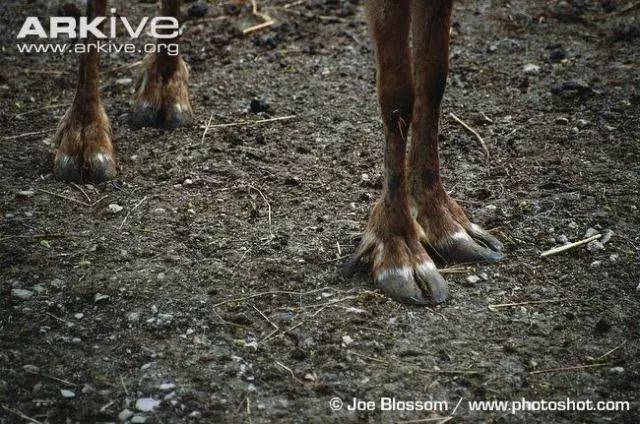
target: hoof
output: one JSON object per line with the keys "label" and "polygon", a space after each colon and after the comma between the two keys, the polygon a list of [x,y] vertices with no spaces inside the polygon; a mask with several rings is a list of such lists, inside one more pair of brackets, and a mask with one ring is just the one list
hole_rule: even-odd
{"label": "hoof", "polygon": [[66,182],[80,182],[81,180],[80,169],[74,158],[68,155],[61,153],[56,155],[54,166],[54,175],[60,180]]}
{"label": "hoof", "polygon": [[[493,250],[492,248],[484,246],[477,242],[465,231],[461,229],[457,232],[429,245],[436,253],[435,257],[442,259],[445,263],[467,263],[490,262],[497,262],[503,259],[504,255],[498,250]],[[500,242],[494,243],[493,246],[501,246]]]}
{"label": "hoof", "polygon": [[76,158],[63,153],[57,153],[54,165],[54,175],[60,180],[66,182],[90,182],[99,183],[113,179],[116,175],[116,169],[115,162],[111,156],[103,152],[93,153],[87,166]]}
{"label": "hoof", "polygon": [[191,121],[191,113],[189,109],[183,107],[177,103],[170,107],[168,111],[163,111],[161,108],[155,107],[146,102],[141,102],[129,116],[129,124],[132,129],[140,129],[146,127],[150,127],[171,130],[179,127],[188,125]]}

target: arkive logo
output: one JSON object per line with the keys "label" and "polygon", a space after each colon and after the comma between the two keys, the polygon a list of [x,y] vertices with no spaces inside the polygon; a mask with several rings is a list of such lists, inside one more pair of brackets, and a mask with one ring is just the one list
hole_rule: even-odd
{"label": "arkive logo", "polygon": [[[112,16],[108,17],[101,16],[90,19],[84,16],[77,19],[73,17],[50,17],[47,31],[39,18],[31,16],[26,18],[17,36],[18,39],[23,39],[29,36],[36,36],[41,39],[56,39],[65,35],[69,38],[74,39],[78,38],[85,39],[91,35],[97,39],[116,39],[118,26],[122,25],[130,38],[135,39],[139,38],[147,26],[151,36],[158,39],[175,39],[179,34],[179,23],[175,17],[163,16],[150,18],[144,16],[137,25],[132,24],[128,18]],[[108,33],[104,32],[99,28],[105,21],[109,22]],[[115,9],[111,9],[111,13],[115,14]]]}

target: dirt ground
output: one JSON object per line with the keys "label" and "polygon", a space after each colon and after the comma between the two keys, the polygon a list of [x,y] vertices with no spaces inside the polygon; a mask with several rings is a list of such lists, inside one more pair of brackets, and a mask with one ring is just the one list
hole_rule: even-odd
{"label": "dirt ground", "polygon": [[[181,50],[192,69],[191,88],[196,124],[170,132],[153,129],[130,131],[126,123],[138,69],[125,67],[141,59],[141,55],[103,55],[102,96],[115,131],[119,176],[109,184],[74,186],[53,179],[53,129],[73,97],[78,56],[18,54],[14,37],[26,16],[57,13],[47,2],[10,0],[1,11],[0,123],[3,153],[0,157],[0,422],[94,423],[122,421],[155,423],[200,422],[442,422],[453,414],[452,422],[557,423],[640,423],[640,323],[640,181],[640,9],[631,1],[459,1],[455,6],[449,82],[443,105],[441,153],[445,185],[478,223],[494,231],[506,245],[506,260],[494,265],[448,267],[444,274],[450,284],[451,300],[435,308],[406,307],[376,293],[365,265],[348,280],[336,272],[355,246],[372,204],[381,190],[382,139],[375,92],[373,60],[361,0],[259,1],[277,24],[244,36],[241,30],[257,23],[250,10],[216,2],[205,8],[185,4],[186,27]],[[630,401],[630,412],[471,412],[468,400],[559,400]],[[389,396],[401,400],[448,401],[448,411],[432,412],[331,410],[331,398],[374,400]],[[591,243],[544,259],[539,253],[595,232],[605,235],[605,244]],[[119,14],[137,18],[155,13],[154,2],[113,2]],[[487,160],[476,138],[450,118],[449,112],[461,118],[484,136],[492,155]],[[222,124],[294,115],[293,119],[210,129],[203,138],[203,124]]]}

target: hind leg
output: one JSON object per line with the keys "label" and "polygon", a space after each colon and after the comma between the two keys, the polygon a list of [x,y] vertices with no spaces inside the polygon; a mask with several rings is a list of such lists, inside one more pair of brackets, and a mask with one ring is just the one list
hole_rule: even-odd
{"label": "hind leg", "polygon": [[[189,99],[189,92],[188,85],[189,71],[177,48],[178,37],[171,39],[161,39],[158,43],[170,44],[174,47],[158,45],[158,51],[148,56],[145,60],[138,90],[136,96],[134,110],[130,116],[130,123],[133,128],[138,128],[147,126],[172,129],[191,122],[192,110]],[[162,0],[161,12],[163,16],[169,16],[178,19],[180,14],[180,0]]]}
{"label": "hind leg", "polygon": [[408,1],[371,0],[366,2],[368,18],[375,46],[377,63],[377,89],[385,135],[384,167],[385,183],[382,197],[374,206],[363,237],[363,241],[354,258],[370,255],[372,262],[372,274],[375,282],[381,291],[397,301],[414,304],[439,303],[447,298],[447,285],[420,242],[422,230],[410,213],[405,169],[406,139],[413,106],[413,89],[408,41],[410,22]]}
{"label": "hind leg", "polygon": [[[60,122],[55,136],[55,140],[58,147],[54,162],[54,173],[60,179],[66,181],[90,181],[99,182],[113,178],[116,174],[114,149],[112,143],[110,123],[100,99],[99,85],[99,53],[94,49],[90,49],[80,57],[78,85],[72,105]],[[87,5],[87,15],[91,18],[97,16],[104,16],[106,12],[106,0],[88,0]],[[90,37],[87,44],[95,43],[95,39]]]}
{"label": "hind leg", "polygon": [[438,155],[438,124],[440,113],[440,104],[444,93],[448,69],[448,51],[450,18],[452,6],[452,0],[442,0],[426,1],[414,0],[412,7],[412,25],[414,45],[413,50],[415,90],[416,97],[413,112],[413,131],[408,163],[409,177],[409,188],[416,207],[417,220],[425,234],[424,240],[432,247],[440,258],[447,262],[463,262],[496,261],[502,258],[502,244],[494,237],[479,226],[470,222],[462,208],[445,192],[440,179],[440,167]]}

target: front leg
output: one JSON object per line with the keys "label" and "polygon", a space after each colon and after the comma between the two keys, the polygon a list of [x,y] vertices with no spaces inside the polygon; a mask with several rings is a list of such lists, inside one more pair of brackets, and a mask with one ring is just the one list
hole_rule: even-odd
{"label": "front leg", "polygon": [[410,190],[416,209],[417,220],[424,231],[424,240],[445,262],[463,262],[496,261],[501,259],[502,244],[494,237],[479,226],[470,222],[463,210],[444,190],[440,178],[440,167],[438,155],[438,124],[440,112],[440,104],[444,93],[448,69],[448,52],[450,19],[452,4],[451,0],[439,0],[431,2],[413,2],[414,74],[416,98],[413,114],[413,139],[408,161]]}
{"label": "front leg", "polygon": [[[87,41],[88,51],[82,55],[80,59],[78,84],[71,108],[66,112],[59,125],[55,136],[55,140],[58,147],[54,162],[54,174],[60,179],[66,181],[90,181],[99,182],[113,178],[116,174],[114,150],[113,148],[110,123],[100,99],[99,84],[99,53],[90,45],[95,44],[95,39],[92,35]],[[88,0],[87,5],[87,14],[90,19],[97,16],[104,16],[106,12],[106,0]]]}
{"label": "front leg", "polygon": [[447,298],[447,285],[420,242],[422,231],[409,211],[405,166],[406,150],[406,136],[411,118],[413,91],[408,43],[409,23],[409,1],[371,0],[366,2],[369,21],[375,44],[378,69],[377,89],[385,133],[384,165],[385,169],[385,185],[382,197],[374,206],[361,244],[354,259],[367,255],[372,259],[372,273],[375,283],[381,291],[397,301],[413,304],[439,303]]}
{"label": "front leg", "polygon": [[[143,66],[143,70],[136,96],[134,110],[130,116],[130,125],[134,128],[146,127],[145,126],[171,129],[190,123],[193,113],[189,98],[188,80],[189,74],[188,68],[177,49],[178,45],[178,38],[170,39],[161,39],[158,45],[158,51],[146,57]],[[161,12],[163,16],[173,17],[179,20],[180,10],[180,0],[162,0]],[[170,48],[163,44],[169,44],[174,46]]]}

